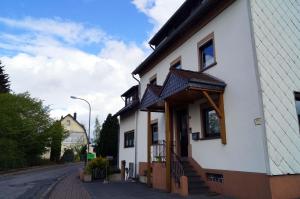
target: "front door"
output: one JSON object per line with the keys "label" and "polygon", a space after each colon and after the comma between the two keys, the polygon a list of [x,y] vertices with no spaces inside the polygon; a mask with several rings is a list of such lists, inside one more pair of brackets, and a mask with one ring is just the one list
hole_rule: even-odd
{"label": "front door", "polygon": [[187,157],[188,155],[188,115],[187,110],[179,110],[181,111],[177,111],[177,129],[180,146],[180,153],[181,157]]}

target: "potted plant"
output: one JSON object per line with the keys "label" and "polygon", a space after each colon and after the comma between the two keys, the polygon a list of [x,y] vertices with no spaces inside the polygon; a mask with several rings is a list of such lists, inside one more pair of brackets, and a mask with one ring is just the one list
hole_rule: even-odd
{"label": "potted plant", "polygon": [[85,168],[83,174],[83,181],[86,182],[91,182],[92,180],[92,166],[91,166],[88,164]]}

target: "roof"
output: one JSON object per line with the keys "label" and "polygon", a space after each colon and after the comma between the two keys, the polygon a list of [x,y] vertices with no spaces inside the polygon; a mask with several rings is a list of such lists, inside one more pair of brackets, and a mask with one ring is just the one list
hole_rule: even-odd
{"label": "roof", "polygon": [[134,85],[136,86],[133,86],[130,88],[125,92],[121,95],[121,97],[125,97],[130,95],[131,94],[135,92],[138,92],[138,85]]}
{"label": "roof", "polygon": [[113,117],[116,117],[124,114],[134,110],[138,108],[140,103],[139,104],[139,100],[136,100],[134,101],[128,105],[124,107],[115,114],[114,113]]}
{"label": "roof", "polygon": [[174,30],[176,28],[183,22],[191,15],[192,11],[194,11],[197,6],[203,2],[203,0],[186,0],[180,7],[169,19],[161,28],[152,38],[149,42],[149,44],[157,46],[170,32],[170,30]]}
{"label": "roof", "polygon": [[175,69],[171,68],[169,72],[163,85],[159,86],[148,85],[146,90],[141,101],[141,105],[140,106],[141,110],[147,110],[155,109],[160,112],[163,108],[161,103],[166,99],[184,91],[191,90],[205,90],[223,92],[226,86],[226,84],[221,80],[215,77],[205,73],[201,72],[197,72],[179,69]]}
{"label": "roof", "polygon": [[162,90],[162,86],[155,85],[151,84],[148,84],[141,101],[141,104],[140,109],[142,110],[150,106],[155,104],[155,103],[159,102],[159,98],[161,90]]}
{"label": "roof", "polygon": [[155,64],[151,64],[161,56],[167,56],[172,46],[178,45],[185,40],[193,35],[193,29],[197,28],[199,29],[205,25],[227,7],[236,0],[186,0],[185,2],[175,13],[169,20],[157,33],[150,41],[149,44],[157,46],[156,47],[153,52],[131,73],[136,74],[142,75]]}
{"label": "roof", "polygon": [[192,88],[202,90],[210,90],[223,91],[226,86],[226,84],[221,80],[215,77],[205,73],[201,72],[196,72],[187,70],[177,69],[173,69],[171,68],[169,73],[163,85],[163,87],[160,94],[160,99],[165,99],[170,96],[178,92],[179,92],[188,88]]}

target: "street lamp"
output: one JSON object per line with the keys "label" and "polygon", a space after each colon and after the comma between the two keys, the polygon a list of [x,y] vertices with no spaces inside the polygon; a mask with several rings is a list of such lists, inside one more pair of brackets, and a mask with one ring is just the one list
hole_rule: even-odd
{"label": "street lamp", "polygon": [[[90,136],[90,127],[91,113],[91,106],[89,102],[87,100],[73,96],[70,96],[71,99],[76,99],[84,101],[89,105],[89,122],[88,133],[88,137],[87,150],[87,154],[89,154],[89,150]],[[88,161],[88,157],[86,157],[87,159],[87,163]]]}

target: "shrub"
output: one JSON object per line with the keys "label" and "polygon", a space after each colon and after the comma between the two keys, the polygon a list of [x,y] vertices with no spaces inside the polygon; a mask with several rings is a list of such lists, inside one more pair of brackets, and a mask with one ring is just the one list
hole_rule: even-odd
{"label": "shrub", "polygon": [[19,150],[18,143],[11,139],[4,138],[0,139],[0,147],[1,151],[0,156],[0,170],[3,170],[12,169],[25,166],[26,162],[25,158],[25,154],[21,151]]}
{"label": "shrub", "polygon": [[108,160],[105,158],[99,157],[94,159],[90,161],[89,161],[85,169],[85,173],[88,174],[92,174],[93,169],[105,169],[108,165]]}
{"label": "shrub", "polygon": [[66,149],[64,152],[63,157],[62,155],[62,160],[65,162],[73,162],[74,161],[74,157],[75,157],[73,149]]}

